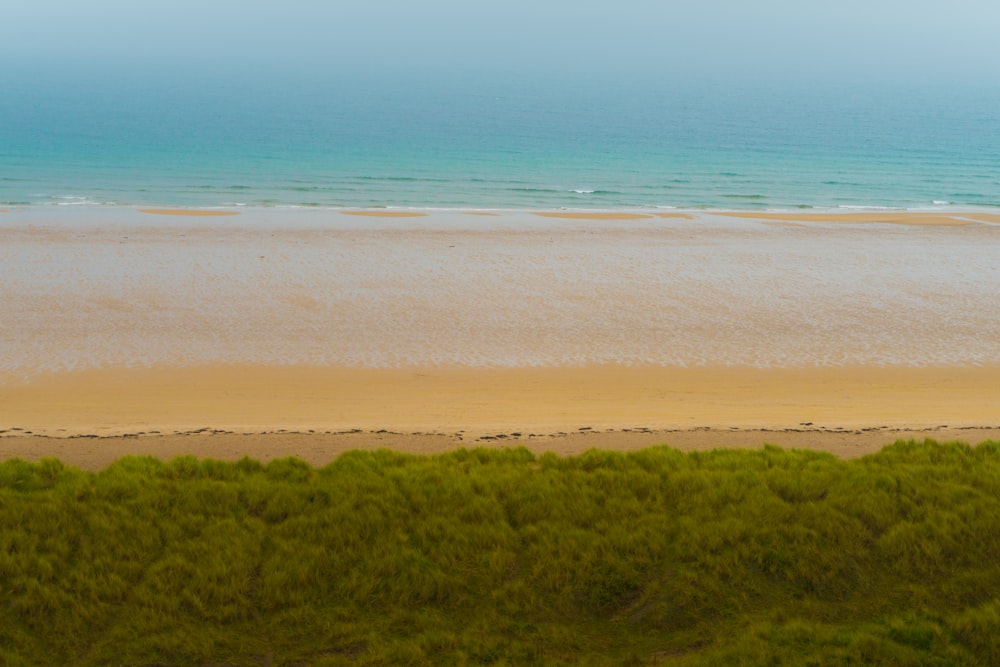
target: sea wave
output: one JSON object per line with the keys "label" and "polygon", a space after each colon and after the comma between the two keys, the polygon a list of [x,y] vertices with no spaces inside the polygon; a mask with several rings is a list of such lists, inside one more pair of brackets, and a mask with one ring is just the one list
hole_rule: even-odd
{"label": "sea wave", "polygon": [[86,196],[68,195],[61,195],[52,198],[55,205],[62,206],[111,206],[118,205],[120,202],[112,201],[108,201],[96,200]]}
{"label": "sea wave", "polygon": [[627,194],[619,190],[605,189],[575,189],[567,191],[576,194],[590,194],[603,196],[607,195],[616,196],[622,196]]}

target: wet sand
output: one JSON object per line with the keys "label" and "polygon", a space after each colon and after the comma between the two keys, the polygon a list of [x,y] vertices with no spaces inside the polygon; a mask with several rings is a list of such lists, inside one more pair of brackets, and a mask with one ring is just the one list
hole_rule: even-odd
{"label": "wet sand", "polygon": [[994,214],[972,211],[878,214],[765,214],[564,212],[552,221],[531,212],[498,211],[492,216],[436,211],[403,220],[378,209],[358,218],[338,211],[249,209],[224,222],[196,215],[146,216],[132,208],[98,208],[88,211],[12,210],[0,230],[0,457],[56,455],[92,467],[127,453],[195,454],[218,457],[302,455],[317,464],[350,446],[391,446],[409,451],[514,443],[568,454],[596,446],[626,449],[664,442],[684,447],[784,445],[818,447],[847,457],[875,449],[901,436],[980,441],[996,437],[1000,421],[1000,315],[994,305],[1000,274],[993,251],[1000,237]]}
{"label": "wet sand", "polygon": [[370,210],[345,210],[339,212],[345,215],[359,216],[363,217],[394,218],[426,217],[428,215],[424,212],[410,211],[371,210]]}
{"label": "wet sand", "polygon": [[976,224],[977,222],[996,223],[1000,222],[1000,215],[977,212],[958,212],[950,213],[896,211],[849,213],[819,213],[809,214],[805,213],[749,212],[727,212],[725,216],[761,220],[774,220],[804,223],[817,222],[840,223],[872,223],[905,225],[960,226]]}
{"label": "wet sand", "polygon": [[139,212],[147,214],[180,216],[203,217],[233,216],[239,213],[235,211],[209,210],[199,209],[139,209]]}
{"label": "wet sand", "polygon": [[647,219],[653,216],[646,214],[615,212],[583,212],[559,211],[557,212],[535,212],[536,216],[560,219],[585,220],[632,220]]}

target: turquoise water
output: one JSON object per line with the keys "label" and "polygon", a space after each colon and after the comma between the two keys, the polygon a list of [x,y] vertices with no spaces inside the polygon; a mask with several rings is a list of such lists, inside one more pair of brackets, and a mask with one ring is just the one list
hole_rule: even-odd
{"label": "turquoise water", "polygon": [[0,206],[115,204],[123,205],[480,208],[642,208],[776,209],[800,207],[878,207],[911,208],[1000,206],[1000,90],[785,88],[766,86],[626,83],[593,87],[564,83],[299,80],[295,81],[205,80],[73,77],[62,80],[7,76],[0,102]]}

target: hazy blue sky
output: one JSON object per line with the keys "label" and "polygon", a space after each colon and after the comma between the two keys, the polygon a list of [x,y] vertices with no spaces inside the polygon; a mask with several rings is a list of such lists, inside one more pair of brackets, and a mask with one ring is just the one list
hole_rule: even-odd
{"label": "hazy blue sky", "polygon": [[585,77],[637,72],[643,77],[667,79],[689,77],[784,79],[903,79],[928,83],[958,80],[998,84],[1000,4],[997,0],[629,0],[506,0],[489,2],[470,0],[84,0],[6,0],[3,8],[0,67],[28,70],[39,66],[74,69],[118,62],[134,67],[213,71],[267,68],[289,72],[304,68],[333,75],[372,71],[439,76],[470,73]]}

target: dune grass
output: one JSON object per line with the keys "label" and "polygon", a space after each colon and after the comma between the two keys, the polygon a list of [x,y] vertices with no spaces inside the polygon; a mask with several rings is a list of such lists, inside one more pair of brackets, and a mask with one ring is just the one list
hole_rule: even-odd
{"label": "dune grass", "polygon": [[1000,442],[967,444],[901,441],[865,458],[843,462],[830,455],[773,448],[685,454],[665,447],[624,454],[595,450],[577,457],[537,456],[524,449],[458,451],[430,458],[385,451],[351,451],[320,470],[292,458],[272,462],[126,458],[98,473],[81,472],[54,461],[0,463],[0,665],[415,665],[430,664],[647,665],[981,665],[1000,663]]}

